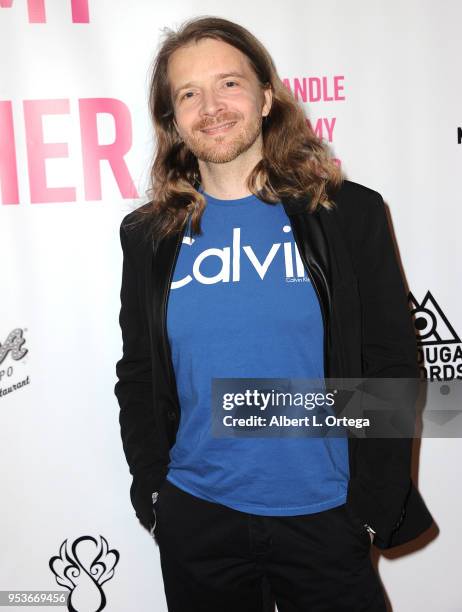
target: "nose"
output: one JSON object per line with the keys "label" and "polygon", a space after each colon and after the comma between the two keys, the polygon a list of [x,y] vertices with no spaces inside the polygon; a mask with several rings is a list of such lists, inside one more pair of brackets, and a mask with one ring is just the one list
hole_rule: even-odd
{"label": "nose", "polygon": [[204,89],[202,95],[201,114],[205,116],[214,116],[226,109],[226,106],[223,100],[220,96],[215,90],[211,89]]}

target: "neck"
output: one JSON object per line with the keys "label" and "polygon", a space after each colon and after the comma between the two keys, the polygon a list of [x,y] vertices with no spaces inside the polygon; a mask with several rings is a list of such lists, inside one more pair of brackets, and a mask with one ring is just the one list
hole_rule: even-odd
{"label": "neck", "polygon": [[215,163],[198,160],[202,187],[205,192],[214,197],[220,199],[237,199],[245,197],[251,194],[246,184],[248,177],[255,166],[262,158],[261,151],[256,151],[251,149],[241,154],[232,161],[224,163]]}

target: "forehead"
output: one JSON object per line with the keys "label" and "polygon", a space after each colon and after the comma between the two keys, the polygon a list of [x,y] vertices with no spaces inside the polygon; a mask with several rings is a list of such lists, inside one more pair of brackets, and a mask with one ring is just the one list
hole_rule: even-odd
{"label": "forehead", "polygon": [[257,79],[254,71],[246,55],[236,48],[224,41],[212,39],[202,39],[177,49],[170,57],[167,66],[167,74],[172,89],[180,87],[185,83],[191,81],[202,81],[227,72],[240,72],[250,79]]}

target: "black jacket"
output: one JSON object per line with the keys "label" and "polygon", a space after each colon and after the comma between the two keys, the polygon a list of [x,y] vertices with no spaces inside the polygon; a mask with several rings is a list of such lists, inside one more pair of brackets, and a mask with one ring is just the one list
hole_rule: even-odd
{"label": "black jacket", "polygon": [[[415,333],[387,221],[383,199],[379,193],[356,183],[345,180],[334,198],[336,205],[331,211],[321,208],[313,214],[306,212],[306,201],[290,199],[283,201],[302,260],[316,290],[324,320],[325,377],[334,378],[419,378]],[[158,490],[168,471],[169,450],[174,444],[180,417],[180,409],[166,328],[166,300],[183,233],[174,235],[160,241],[152,241],[141,226],[129,226],[135,217],[133,211],[122,219],[120,234],[123,256],[120,321],[123,340],[123,355],[116,365],[117,381],[115,391],[120,407],[120,422],[123,447],[133,480],[130,492],[133,506],[141,523],[148,529],[153,521],[152,493]],[[356,519],[368,524],[377,532],[373,544],[384,549],[410,541],[431,526],[433,519],[411,479],[411,460],[412,438],[353,438],[348,439],[350,477],[347,496],[347,509]]]}

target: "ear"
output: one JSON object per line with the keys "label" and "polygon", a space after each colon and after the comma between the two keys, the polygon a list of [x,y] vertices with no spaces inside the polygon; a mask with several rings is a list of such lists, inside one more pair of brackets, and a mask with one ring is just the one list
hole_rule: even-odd
{"label": "ear", "polygon": [[273,96],[273,94],[271,85],[269,85],[263,89],[264,101],[264,103],[262,109],[262,116],[265,117],[269,115],[272,104]]}

